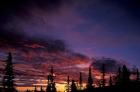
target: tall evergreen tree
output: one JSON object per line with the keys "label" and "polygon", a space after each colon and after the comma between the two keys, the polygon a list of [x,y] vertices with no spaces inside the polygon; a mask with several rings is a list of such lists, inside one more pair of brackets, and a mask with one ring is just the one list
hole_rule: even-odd
{"label": "tall evergreen tree", "polygon": [[102,69],[102,87],[106,86],[105,85],[105,64],[102,64],[101,71]]}
{"label": "tall evergreen tree", "polygon": [[71,92],[77,92],[77,88],[74,80],[72,80],[71,87]]}
{"label": "tall evergreen tree", "polygon": [[26,92],[31,92],[31,91],[27,89]]}
{"label": "tall evergreen tree", "polygon": [[112,81],[112,76],[110,76],[109,83],[110,88],[113,84]]}
{"label": "tall evergreen tree", "polygon": [[137,68],[136,75],[136,81],[139,81],[140,80],[140,76],[139,71]]}
{"label": "tall evergreen tree", "polygon": [[8,53],[8,56],[6,61],[5,74],[3,79],[3,83],[4,91],[9,92],[15,92],[16,91],[14,87],[14,78],[13,67],[12,58],[12,54],[10,53]]}
{"label": "tall evergreen tree", "polygon": [[71,90],[70,85],[70,80],[68,75],[67,77],[67,81],[66,88],[66,92],[70,92],[70,88]]}
{"label": "tall evergreen tree", "polygon": [[37,88],[35,84],[34,92],[37,92]]}
{"label": "tall evergreen tree", "polygon": [[130,78],[130,73],[128,69],[125,65],[123,65],[122,72],[122,84],[123,86],[128,87],[129,86]]}
{"label": "tall evergreen tree", "polygon": [[122,74],[121,67],[119,67],[117,72],[116,81],[116,85],[120,85],[122,80]]}
{"label": "tall evergreen tree", "polygon": [[93,82],[91,70],[91,67],[89,67],[89,71],[88,78],[87,89],[92,89],[93,87]]}
{"label": "tall evergreen tree", "polygon": [[49,74],[48,77],[48,83],[46,91],[49,92],[56,92],[56,89],[54,79],[55,76],[54,75],[53,67],[52,66]]}
{"label": "tall evergreen tree", "polygon": [[82,73],[80,71],[79,83],[79,90],[81,91],[83,86],[82,83],[83,82],[82,77]]}
{"label": "tall evergreen tree", "polygon": [[40,88],[40,92],[44,92],[42,85]]}

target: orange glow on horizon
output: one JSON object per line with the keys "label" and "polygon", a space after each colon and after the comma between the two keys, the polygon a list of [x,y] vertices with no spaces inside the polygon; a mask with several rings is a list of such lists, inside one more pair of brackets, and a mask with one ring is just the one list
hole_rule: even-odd
{"label": "orange glow on horizon", "polygon": [[[20,86],[22,87],[17,87],[15,88],[19,91],[23,91],[22,92],[27,90],[27,89],[32,91],[36,88],[33,86],[22,86],[24,87]],[[64,92],[66,84],[62,84],[56,83],[56,88],[58,92]],[[40,90],[41,85],[40,84],[36,84],[37,88],[37,90]],[[47,85],[43,84],[43,90],[46,90],[46,86]]]}

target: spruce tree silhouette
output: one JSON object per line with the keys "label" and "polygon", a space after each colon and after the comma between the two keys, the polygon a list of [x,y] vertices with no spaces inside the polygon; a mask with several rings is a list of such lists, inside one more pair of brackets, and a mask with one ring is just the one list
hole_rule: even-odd
{"label": "spruce tree silhouette", "polygon": [[135,88],[138,88],[136,89],[140,88],[140,74],[138,68],[136,71],[136,79],[135,84]]}
{"label": "spruce tree silhouette", "polygon": [[112,76],[110,74],[109,84],[110,88],[113,84],[112,81]]}
{"label": "spruce tree silhouette", "polygon": [[45,92],[43,89],[42,85],[40,88],[40,92]]}
{"label": "spruce tree silhouette", "polygon": [[102,69],[102,87],[105,87],[105,64],[102,64],[101,71]]}
{"label": "spruce tree silhouette", "polygon": [[86,88],[88,92],[91,92],[93,89],[93,82],[91,70],[91,67],[89,67],[89,72],[88,77],[87,88]]}
{"label": "spruce tree silhouette", "polygon": [[122,74],[121,67],[119,67],[118,70],[116,78],[116,85],[119,87],[121,85],[122,79]]}
{"label": "spruce tree silhouette", "polygon": [[70,80],[68,75],[67,77],[67,81],[66,88],[66,92],[70,92],[70,88],[71,90],[70,85]]}
{"label": "spruce tree silhouette", "polygon": [[9,51],[8,56],[6,61],[5,74],[3,80],[3,82],[4,92],[16,92],[14,85],[14,79],[13,66],[12,59],[12,55]]}
{"label": "spruce tree silhouette", "polygon": [[31,91],[27,89],[26,92],[31,92]]}
{"label": "spruce tree silhouette", "polygon": [[49,92],[56,92],[56,89],[54,79],[55,76],[54,75],[53,67],[51,67],[50,72],[48,75],[48,83],[46,91]]}
{"label": "spruce tree silhouette", "polygon": [[35,85],[34,90],[34,92],[37,92],[37,87]]}
{"label": "spruce tree silhouette", "polygon": [[137,68],[136,75],[136,81],[139,82],[140,78],[139,70]]}
{"label": "spruce tree silhouette", "polygon": [[130,81],[130,72],[126,66],[124,65],[123,64],[122,73],[122,83],[123,87],[126,87],[124,88],[129,87]]}
{"label": "spruce tree silhouette", "polygon": [[74,80],[72,80],[71,87],[71,92],[77,92],[78,91]]}
{"label": "spruce tree silhouette", "polygon": [[83,85],[82,84],[83,82],[82,77],[82,73],[80,71],[79,83],[79,89],[81,92]]}

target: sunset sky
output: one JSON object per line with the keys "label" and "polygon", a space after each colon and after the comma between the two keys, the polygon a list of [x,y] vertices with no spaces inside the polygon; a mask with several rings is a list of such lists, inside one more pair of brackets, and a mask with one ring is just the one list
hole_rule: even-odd
{"label": "sunset sky", "polygon": [[[96,67],[101,63],[95,62],[94,59],[103,57],[108,58],[112,58],[112,60],[104,60],[109,66],[112,65],[114,66],[116,70],[118,65],[125,64],[131,67],[135,66],[139,68],[140,64],[140,2],[137,0],[10,0],[1,0],[0,3],[0,61],[6,60],[7,52],[11,51],[13,55],[13,58],[15,73],[17,79],[17,83],[22,86],[29,85],[38,84],[39,80],[44,80],[49,70],[49,66],[53,66],[56,73],[56,81],[63,84],[69,74],[72,79],[79,80],[74,76],[78,76],[80,71],[83,71],[84,80],[87,80],[88,69],[89,65],[92,65],[94,69],[93,72],[94,79],[98,79],[100,75],[99,71],[101,70]],[[4,62],[0,62],[0,69],[2,70]],[[30,81],[26,80],[30,77]]]}

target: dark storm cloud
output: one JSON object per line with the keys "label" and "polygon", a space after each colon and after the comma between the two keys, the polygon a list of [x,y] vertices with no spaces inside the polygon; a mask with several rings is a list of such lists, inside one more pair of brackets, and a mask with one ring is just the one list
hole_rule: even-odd
{"label": "dark storm cloud", "polygon": [[66,46],[64,42],[61,40],[53,40],[48,38],[47,40],[47,37],[44,41],[44,39],[34,39],[26,37],[22,36],[24,35],[20,36],[19,34],[12,34],[14,33],[9,34],[8,32],[8,34],[0,33],[3,35],[0,35],[1,36],[0,39],[1,43],[0,41],[0,47],[2,48],[6,48],[4,49],[8,48],[12,48],[17,49],[22,51],[26,51],[25,52],[29,50],[34,50],[38,51],[43,50],[50,52],[64,51],[66,50]]}
{"label": "dark storm cloud", "polygon": [[47,37],[45,38],[47,39],[32,38],[25,36],[24,33],[20,33],[17,31],[13,29],[8,30],[2,29],[0,31],[0,47],[3,48],[13,48],[18,49],[23,51],[34,50],[45,50],[51,52],[60,51],[64,51],[66,50],[66,46],[64,42],[64,41],[51,38]]}
{"label": "dark storm cloud", "polygon": [[[60,0],[27,0],[8,0],[1,0],[0,3],[0,13],[1,11],[0,20],[0,47],[5,47],[3,48],[10,47],[11,47],[23,50],[27,50],[32,49],[36,47],[36,48],[45,49],[49,51],[58,51],[56,50],[64,51],[65,49],[65,43],[63,41],[59,40],[55,39],[57,40],[47,37],[45,37],[45,40],[41,38],[38,38],[38,39],[25,36],[24,32],[20,30],[17,30],[16,27],[11,29],[12,28],[8,28],[7,22],[8,24],[10,20],[11,22],[12,16],[16,16],[24,18],[24,16],[28,16],[28,12],[25,10],[28,10],[28,8],[32,8],[32,4],[34,7],[34,5],[40,9],[47,9],[49,11],[55,8],[59,7],[60,1]],[[40,44],[40,48],[39,46]]]}
{"label": "dark storm cloud", "polygon": [[[47,37],[45,37],[45,40],[41,38],[38,38],[38,39],[25,36],[24,32],[16,29],[16,25],[14,28],[8,28],[7,22],[8,24],[11,20],[13,16],[18,17],[24,18],[25,20],[24,16],[28,16],[29,17],[27,10],[31,8],[36,7],[40,9],[44,9],[48,11],[46,12],[53,10],[51,9],[55,9],[59,7],[61,0],[28,0],[9,0],[1,0],[0,3],[0,13],[1,11],[0,20],[0,25],[1,23],[0,30],[0,46],[3,47],[11,47],[9,46],[16,48],[24,49],[25,47],[31,49],[36,47],[40,47],[38,46],[41,45],[40,48],[45,49],[47,49],[49,51],[58,51],[56,50],[64,51],[65,49],[65,43],[61,40],[54,39]],[[34,45],[35,44],[37,45]]]}
{"label": "dark storm cloud", "polygon": [[95,59],[91,65],[92,66],[96,69],[102,71],[102,66],[104,63],[105,67],[105,71],[108,73],[112,72],[116,72],[119,67],[123,65],[119,62],[113,59],[109,58],[102,58],[100,59]]}

